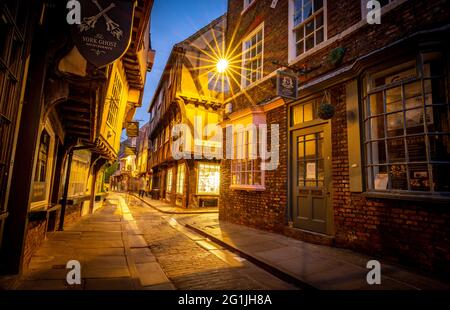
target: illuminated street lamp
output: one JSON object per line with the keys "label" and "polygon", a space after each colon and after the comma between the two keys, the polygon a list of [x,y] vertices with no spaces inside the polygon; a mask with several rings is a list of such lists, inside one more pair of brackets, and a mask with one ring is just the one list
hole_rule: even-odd
{"label": "illuminated street lamp", "polygon": [[223,59],[219,59],[216,65],[216,68],[217,72],[222,74],[225,73],[228,68],[229,64],[229,61],[227,59],[221,58]]}

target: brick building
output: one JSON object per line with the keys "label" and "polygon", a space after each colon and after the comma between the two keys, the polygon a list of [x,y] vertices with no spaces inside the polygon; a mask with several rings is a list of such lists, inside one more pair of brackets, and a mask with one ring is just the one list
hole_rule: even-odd
{"label": "brick building", "polygon": [[[372,255],[385,257],[448,277],[450,273],[450,218],[449,203],[450,183],[446,177],[450,171],[450,129],[448,88],[450,12],[447,1],[393,0],[381,2],[381,24],[367,24],[367,1],[287,0],[282,1],[228,0],[226,41],[233,58],[238,59],[241,72],[235,70],[230,95],[225,101],[224,127],[237,124],[268,123],[271,137],[270,124],[279,124],[279,167],[272,171],[261,171],[261,162],[247,158],[221,161],[220,219],[280,233],[307,241],[352,249]],[[277,70],[290,71],[298,76],[299,92],[295,101],[277,96]],[[244,131],[233,143],[235,148],[248,152],[252,146],[250,135]]]}
{"label": "brick building", "polygon": [[[150,147],[147,166],[152,177],[151,183],[152,187],[151,192],[153,198],[163,200],[184,208],[207,207],[213,207],[217,206],[219,194],[220,168],[220,161],[213,156],[203,156],[206,149],[211,150],[220,146],[220,141],[207,141],[210,135],[205,129],[208,125],[220,124],[221,118],[220,110],[223,100],[223,94],[221,84],[211,68],[215,67],[213,57],[223,45],[225,26],[225,17],[221,16],[185,40],[175,45],[172,50],[149,108],[150,117],[149,130]],[[184,124],[188,127],[181,133],[185,139],[173,135],[173,128],[178,124]],[[172,155],[175,148],[182,155],[178,159]],[[183,145],[178,146],[174,143],[179,140],[184,140]]]}

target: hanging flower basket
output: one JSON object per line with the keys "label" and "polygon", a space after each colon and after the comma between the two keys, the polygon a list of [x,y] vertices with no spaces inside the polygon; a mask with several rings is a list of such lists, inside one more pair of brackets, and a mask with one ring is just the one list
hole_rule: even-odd
{"label": "hanging flower basket", "polygon": [[331,102],[328,92],[325,92],[324,97],[318,109],[318,117],[319,115],[320,119],[327,120],[331,119],[334,116],[335,112],[335,107],[329,102]]}
{"label": "hanging flower basket", "polygon": [[342,63],[346,50],[346,49],[342,47],[339,47],[334,49],[329,53],[328,57],[328,61],[334,66],[338,66]]}

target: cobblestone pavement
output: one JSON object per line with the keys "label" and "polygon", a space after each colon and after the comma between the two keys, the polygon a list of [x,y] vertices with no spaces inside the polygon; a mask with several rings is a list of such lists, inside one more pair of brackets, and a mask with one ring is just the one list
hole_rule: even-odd
{"label": "cobblestone pavement", "polygon": [[169,278],[177,289],[211,289],[216,290],[225,289],[296,289],[295,287],[282,281],[256,266],[198,235],[181,225],[177,223],[176,219],[154,210],[136,198],[128,196],[127,200],[129,208],[151,251]]}
{"label": "cobblestone pavement", "polygon": [[[63,289],[105,290],[180,289],[296,289],[296,287],[284,282],[245,260],[240,258],[181,225],[169,215],[155,210],[136,198],[128,195],[110,194],[103,207],[94,214],[85,216],[73,225],[66,227],[64,231],[52,233],[32,258],[28,269],[13,288],[30,290]],[[78,260],[81,268],[81,285],[67,285],[66,278],[68,271],[65,266],[69,260]]]}

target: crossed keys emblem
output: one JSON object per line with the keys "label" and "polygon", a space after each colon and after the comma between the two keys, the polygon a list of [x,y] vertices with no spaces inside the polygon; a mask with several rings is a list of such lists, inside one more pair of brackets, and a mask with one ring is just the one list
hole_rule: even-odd
{"label": "crossed keys emblem", "polygon": [[117,40],[120,40],[124,32],[120,29],[119,24],[115,23],[106,13],[117,6],[113,3],[104,9],[101,7],[97,0],[90,0],[99,8],[99,13],[93,16],[83,18],[83,19],[79,26],[80,32],[83,32],[88,30],[94,28],[99,18],[103,17],[106,23],[107,31],[111,33]]}

